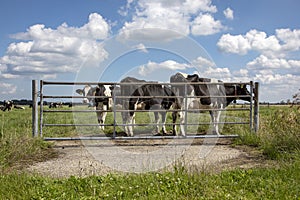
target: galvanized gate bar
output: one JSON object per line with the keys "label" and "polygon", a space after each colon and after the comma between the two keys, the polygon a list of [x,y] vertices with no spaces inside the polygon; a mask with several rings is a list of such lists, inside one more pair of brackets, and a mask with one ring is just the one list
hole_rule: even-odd
{"label": "galvanized gate bar", "polygon": [[236,134],[231,134],[233,135],[198,135],[178,136],[143,136],[123,137],[113,137],[115,138],[109,137],[92,137],[94,136],[88,137],[89,136],[81,137],[64,137],[54,138],[44,137],[44,140],[47,141],[67,141],[86,140],[130,140],[148,140],[153,139],[151,140],[160,139],[195,139],[200,138],[198,139],[213,138],[235,138],[240,137]]}
{"label": "galvanized gate bar", "polygon": [[[72,82],[46,81],[41,80],[44,86],[45,85],[96,85],[100,84],[105,85],[142,85],[149,84],[168,85],[172,85],[170,84],[179,85],[183,85],[187,84],[183,82],[181,83],[176,83],[158,82],[122,82],[124,83],[116,82]],[[189,82],[190,85],[196,84],[197,85],[208,85],[206,84],[213,85],[249,85],[252,83],[248,82]]]}
{"label": "galvanized gate bar", "polygon": [[[147,123],[131,124],[50,124],[44,123],[43,126],[100,126],[98,125],[105,126],[149,126],[164,125],[168,126],[175,125],[180,125],[180,123],[164,123],[166,124],[160,123],[151,124]],[[201,122],[197,123],[189,123],[187,124],[191,126],[202,125],[209,125],[212,123],[208,122]],[[249,122],[225,122],[227,124],[249,124]],[[215,124],[224,124],[224,122],[219,122],[215,122]]]}
{"label": "galvanized gate bar", "polygon": [[[80,112],[86,113],[93,112],[99,112],[99,110],[43,110],[44,113],[48,113],[46,112],[53,113],[57,113]],[[201,111],[235,111],[250,110],[250,108],[230,108],[226,109],[227,108],[223,109],[201,109]],[[181,109],[163,110],[164,109],[158,110],[154,110],[154,109],[147,112],[171,112],[178,111],[197,112],[200,110],[198,109],[190,109],[184,110],[186,109]],[[111,110],[107,110],[104,112],[126,112],[130,111],[139,112],[146,112],[148,111],[141,110],[124,110],[115,109]]]}

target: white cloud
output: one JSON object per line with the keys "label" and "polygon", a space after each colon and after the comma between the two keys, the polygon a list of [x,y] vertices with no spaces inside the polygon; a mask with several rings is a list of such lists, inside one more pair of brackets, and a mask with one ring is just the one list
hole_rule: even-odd
{"label": "white cloud", "polygon": [[247,68],[257,73],[260,73],[265,72],[268,74],[272,74],[281,72],[282,73],[292,73],[298,75],[300,75],[300,60],[296,60],[280,58],[271,58],[264,55],[260,55],[260,56],[251,61],[246,64]]}
{"label": "white cloud", "polygon": [[266,32],[262,32],[255,30],[251,30],[245,35],[234,35],[226,34],[221,37],[218,42],[217,45],[221,51],[229,53],[233,53],[237,54],[244,55],[248,53],[248,51],[253,50],[263,53],[268,54],[273,54],[274,52],[278,52],[281,50],[281,46],[278,39],[274,36],[269,36],[268,38]]}
{"label": "white cloud", "polygon": [[[120,34],[123,39],[139,40],[144,39],[152,41],[157,40],[163,41],[166,40],[170,40],[185,36],[190,34],[190,29],[193,25],[194,33],[198,35],[207,35],[219,32],[223,26],[220,21],[214,19],[211,14],[217,12],[216,6],[212,5],[210,0],[159,0],[154,0],[150,1],[146,0],[136,0],[134,4],[131,0],[130,5],[135,5],[134,13],[130,22],[125,22],[124,25],[120,31]],[[122,10],[122,13],[127,13],[126,11]]]}
{"label": "white cloud", "polygon": [[1,82],[0,83],[0,87],[1,89],[0,94],[4,95],[9,94],[14,94],[16,92],[17,88],[15,85],[7,83]]}
{"label": "white cloud", "polygon": [[258,81],[263,84],[272,85],[270,84],[277,85],[285,85],[286,87],[292,84],[292,85],[296,85],[298,88],[297,84],[299,83],[300,79],[300,77],[290,74],[280,75],[282,74],[276,74],[260,73],[255,76],[255,80]]}
{"label": "white cloud", "polygon": [[148,51],[146,47],[145,48],[144,44],[141,43],[137,45],[132,48],[137,49],[145,53],[148,53]]}
{"label": "white cloud", "polygon": [[229,8],[225,9],[223,12],[224,16],[228,19],[233,20],[234,18],[233,10]]}
{"label": "white cloud", "polygon": [[211,67],[215,67],[215,63],[213,61],[206,58],[199,56],[201,57],[197,57],[194,61],[193,59],[192,64],[193,65],[200,69],[201,70],[205,70],[207,68]]}
{"label": "white cloud", "polygon": [[295,30],[291,31],[290,29],[276,29],[276,35],[267,36],[265,32],[255,30],[251,30],[244,35],[236,35],[224,34],[218,41],[217,45],[221,51],[229,53],[233,53],[243,55],[247,53],[251,50],[270,56],[278,57],[279,56],[286,56],[286,53],[293,51],[298,51],[300,48],[300,30]]}
{"label": "white cloud", "polygon": [[7,66],[5,64],[1,64],[0,62],[0,74],[5,71],[7,70]]}
{"label": "white cloud", "polygon": [[88,23],[80,27],[69,27],[66,22],[61,25],[56,29],[46,28],[44,24],[37,24],[32,26],[27,29],[27,32],[23,33],[19,33],[11,35],[13,38],[23,40],[54,40],[57,38],[74,38],[72,37],[83,39],[90,39],[95,40],[100,39],[98,40],[104,39],[108,37],[110,33],[110,26],[100,14],[96,13],[90,13]]}
{"label": "white cloud", "polygon": [[248,71],[247,69],[240,69],[240,70],[233,72],[233,74],[238,76],[247,77],[249,72]]}
{"label": "white cloud", "polygon": [[199,75],[202,77],[209,78],[213,78],[224,81],[230,81],[232,76],[232,75],[229,69],[227,68],[222,68],[211,67],[207,68],[204,72],[200,72]]}
{"label": "white cloud", "polygon": [[259,31],[255,30],[251,30],[243,37],[248,41],[250,45],[252,50],[255,50],[261,52],[266,52],[264,53],[271,52],[276,52],[280,51],[281,47],[278,40],[275,36],[271,36],[267,37],[267,34],[264,32]]}
{"label": "white cloud", "polygon": [[146,65],[143,65],[139,67],[139,74],[143,76],[147,76],[152,73],[155,72],[155,73],[159,73],[162,71],[160,70],[177,71],[183,71],[187,69],[187,68],[191,68],[191,66],[187,64],[183,63],[179,63],[175,61],[171,60],[169,60],[159,63],[149,61]]}
{"label": "white cloud", "polygon": [[183,9],[185,13],[189,13],[194,14],[198,13],[199,11],[202,12],[207,12],[216,13],[217,11],[217,7],[211,4],[212,3],[211,0],[186,0],[184,1],[180,1],[178,2],[183,2]]}
{"label": "white cloud", "polygon": [[254,59],[254,60],[247,63],[247,67],[250,69],[266,68],[277,69],[281,69],[285,68],[286,69],[291,68],[291,67],[288,61],[284,59],[280,59],[276,58],[272,59],[269,58],[264,55],[260,55],[260,56]]}
{"label": "white cloud", "polygon": [[239,35],[233,36],[229,34],[224,34],[226,35],[222,35],[217,44],[217,45],[221,51],[228,53],[233,53],[243,55],[245,55],[251,48],[249,41],[244,37],[241,35]]}
{"label": "white cloud", "polygon": [[191,31],[193,35],[211,35],[219,32],[224,28],[220,21],[216,20],[209,14],[202,14],[204,15],[200,15],[194,19],[193,23],[192,21]]}
{"label": "white cloud", "polygon": [[298,29],[293,30],[293,31],[289,29],[277,29],[276,32],[276,37],[280,40],[281,40],[283,44],[282,46],[282,50],[289,51],[298,51],[300,48],[300,30]]}
{"label": "white cloud", "polygon": [[106,39],[110,33],[110,25],[97,13],[90,14],[88,23],[80,27],[70,27],[65,23],[55,29],[48,28],[41,24],[34,25],[28,28],[26,32],[12,35],[13,38],[24,41],[12,43],[8,46],[6,53],[3,57],[0,58],[0,63],[7,66],[7,70],[1,75],[9,74],[16,75],[37,74],[41,75],[70,72],[75,72],[80,68],[82,63],[87,59],[92,63],[96,64],[107,58],[108,54],[104,49],[99,40]]}

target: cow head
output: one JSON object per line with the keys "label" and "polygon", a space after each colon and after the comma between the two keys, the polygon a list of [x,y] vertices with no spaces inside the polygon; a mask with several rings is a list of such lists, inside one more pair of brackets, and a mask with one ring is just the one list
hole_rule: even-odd
{"label": "cow head", "polygon": [[107,91],[104,85],[102,84],[98,84],[98,87],[96,87],[95,94],[96,98],[95,96],[95,103],[97,108],[99,104],[100,103],[104,103],[102,104],[106,105],[108,104],[108,100],[110,99],[103,97],[106,96],[111,95],[111,91]]}
{"label": "cow head", "polygon": [[233,101],[238,99],[250,102],[251,100],[251,94],[248,90],[246,85],[242,84],[238,84],[236,85],[229,85],[225,86],[226,94],[228,96],[237,96],[235,97],[228,97],[227,100],[227,105],[228,105]]}
{"label": "cow head", "polygon": [[83,103],[88,103],[91,105],[89,106],[94,106],[94,98],[91,97],[94,96],[95,96],[96,88],[91,87],[90,85],[85,85],[83,89],[77,89],[76,92],[77,93],[81,95],[83,95],[84,99],[83,97]]}
{"label": "cow head", "polygon": [[[241,97],[239,97],[239,99],[250,102],[251,100],[251,94],[248,90],[246,86],[247,85],[241,84],[243,85],[237,85],[236,87],[236,91],[237,95],[244,95]],[[247,97],[242,97],[246,95],[247,95]]]}
{"label": "cow head", "polygon": [[171,86],[172,91],[178,96],[185,96],[185,94],[191,94],[191,93],[193,90],[194,89],[192,85],[188,84],[187,85],[181,84],[184,83],[186,83],[191,82],[187,80],[187,75],[180,73],[176,73],[176,74],[170,77],[170,82],[173,83],[181,83],[177,85],[173,84]]}

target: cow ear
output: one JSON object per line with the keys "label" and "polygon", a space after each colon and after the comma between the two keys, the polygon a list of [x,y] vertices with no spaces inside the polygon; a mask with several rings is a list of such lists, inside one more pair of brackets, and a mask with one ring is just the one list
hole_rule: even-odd
{"label": "cow ear", "polygon": [[81,89],[77,89],[76,92],[77,93],[81,95],[83,94],[83,90]]}

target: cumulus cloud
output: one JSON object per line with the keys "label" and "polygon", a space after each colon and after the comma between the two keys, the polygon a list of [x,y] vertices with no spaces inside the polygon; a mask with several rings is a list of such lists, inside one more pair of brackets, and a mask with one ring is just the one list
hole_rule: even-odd
{"label": "cumulus cloud", "polygon": [[193,35],[211,35],[219,32],[224,28],[220,21],[216,20],[209,14],[205,14],[197,16],[193,22],[192,21],[191,31]]}
{"label": "cumulus cloud", "polygon": [[276,36],[281,42],[282,40],[283,45],[281,46],[282,50],[289,51],[298,51],[300,48],[300,30],[298,29],[293,30],[287,29],[277,29],[276,32]]}
{"label": "cumulus cloud", "polygon": [[192,62],[193,65],[200,69],[205,69],[211,67],[215,67],[215,63],[211,60],[203,57],[201,56],[198,57],[194,60]]}
{"label": "cumulus cloud", "polygon": [[179,63],[173,60],[166,60],[166,61],[159,63],[149,61],[147,64],[140,66],[139,67],[139,74],[142,76],[147,76],[152,73],[154,72],[157,73],[158,71],[161,72],[161,70],[176,71],[183,71],[187,69],[192,67],[188,64],[183,63]]}
{"label": "cumulus cloud", "polygon": [[281,73],[285,72],[289,72],[295,74],[300,75],[300,60],[287,59],[281,58],[271,58],[264,55],[259,56],[253,60],[247,63],[247,68],[257,73],[266,72],[268,72],[268,74],[272,74],[277,72],[281,72]]}
{"label": "cumulus cloud", "polygon": [[37,24],[28,28],[26,32],[14,34],[11,37],[18,40],[23,40],[19,42],[11,43],[8,47],[5,55],[0,58],[0,62],[7,67],[6,71],[2,75],[6,74],[17,75],[35,74],[44,75],[59,73],[76,72],[80,67],[82,63],[86,59],[95,64],[100,62],[107,58],[108,54],[99,41],[107,38],[110,33],[110,25],[98,13],[93,13],[89,15],[89,21],[81,27],[69,27],[65,22],[56,29],[48,28],[42,24]]}
{"label": "cumulus cloud", "polygon": [[275,35],[268,35],[264,32],[255,30],[251,30],[243,35],[238,35],[224,34],[218,41],[217,45],[222,52],[244,55],[251,51],[254,55],[258,53],[257,57],[247,63],[245,71],[237,71],[233,72],[233,75],[242,77],[243,73],[251,79],[249,80],[257,81],[262,83],[262,90],[265,90],[261,97],[264,99],[270,99],[272,102],[272,98],[274,95],[274,91],[283,96],[290,96],[299,87],[300,77],[300,62],[295,55],[300,51],[300,30],[296,29],[295,30],[285,29],[275,29]]}
{"label": "cumulus cloud", "polygon": [[[192,33],[198,35],[207,35],[214,34],[222,30],[223,26],[220,21],[213,19],[212,13],[218,12],[216,6],[212,5],[211,0],[203,0],[199,1],[191,0],[155,0],[151,1],[143,0],[137,0],[135,1],[130,1],[130,5],[135,5],[134,13],[130,22],[125,22],[124,25],[120,31],[120,35],[125,39],[134,39],[141,40],[141,38],[149,40],[159,40],[161,41],[174,39],[185,36],[191,33],[190,29],[193,29]],[[123,9],[121,13],[127,13]]]}
{"label": "cumulus cloud", "polygon": [[295,30],[291,31],[290,29],[276,29],[276,35],[267,36],[265,32],[255,30],[251,30],[244,35],[238,35],[224,34],[219,40],[217,44],[220,50],[224,52],[238,54],[242,55],[246,54],[251,50],[271,56],[285,56],[286,53],[290,51],[298,51],[300,47],[300,30]]}
{"label": "cumulus cloud", "polygon": [[218,42],[217,45],[222,52],[238,54],[243,55],[245,55],[251,48],[249,41],[244,37],[241,35],[239,35],[233,36],[229,34],[224,34],[226,35],[222,35],[222,36]]}
{"label": "cumulus cloud", "polygon": [[0,87],[1,89],[0,94],[5,95],[10,94],[14,94],[16,92],[17,88],[15,85],[7,83],[1,82],[0,83]]}
{"label": "cumulus cloud", "polygon": [[233,20],[234,18],[233,10],[229,8],[225,9],[223,12],[224,16],[228,19]]}
{"label": "cumulus cloud", "polygon": [[137,49],[145,53],[148,53],[148,51],[144,44],[141,43],[137,45],[132,48]]}

